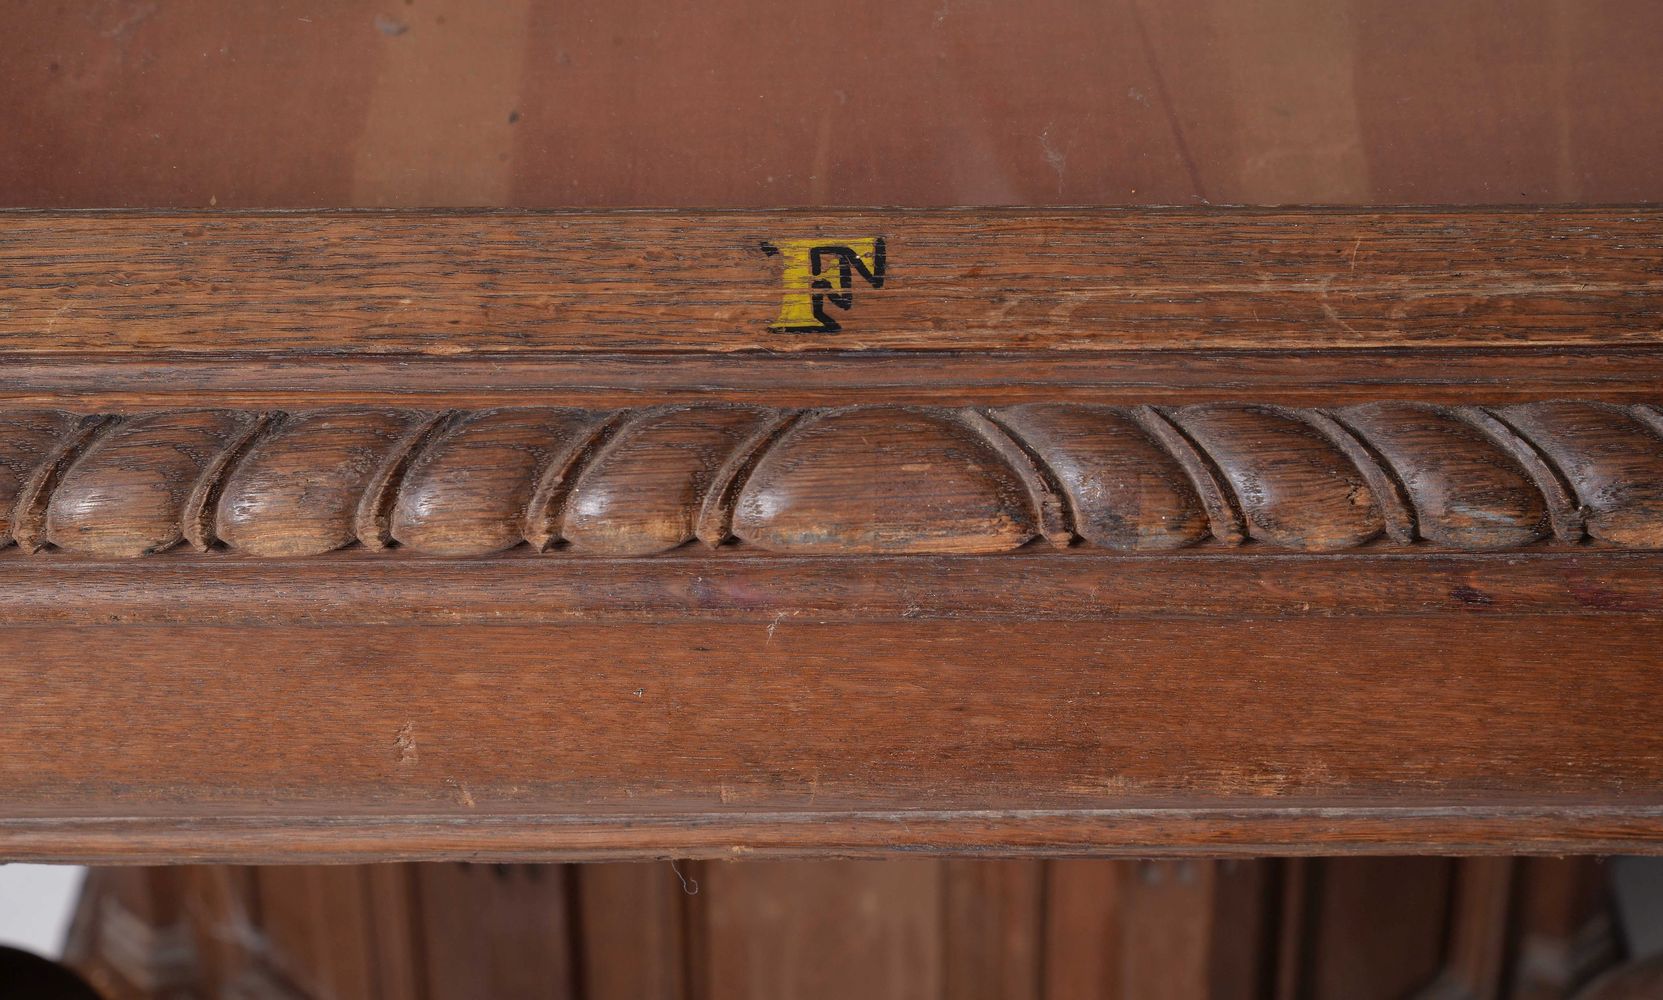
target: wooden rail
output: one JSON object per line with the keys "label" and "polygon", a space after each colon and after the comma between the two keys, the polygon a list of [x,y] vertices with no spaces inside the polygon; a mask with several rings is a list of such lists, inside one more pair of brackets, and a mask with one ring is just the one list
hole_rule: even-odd
{"label": "wooden rail", "polygon": [[174,214],[0,212],[0,753],[0,855],[73,860],[704,856],[778,854],[1654,851],[1663,839],[1663,211],[1617,209]]}

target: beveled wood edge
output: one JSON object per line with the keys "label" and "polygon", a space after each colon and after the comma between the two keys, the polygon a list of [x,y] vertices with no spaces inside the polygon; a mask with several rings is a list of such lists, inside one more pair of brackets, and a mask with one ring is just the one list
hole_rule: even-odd
{"label": "beveled wood edge", "polygon": [[1630,805],[1260,806],[1241,805],[1083,809],[701,811],[574,815],[406,812],[396,816],[259,814],[15,817],[0,818],[0,860],[94,864],[226,863],[350,863],[409,860],[561,861],[826,857],[972,856],[1119,857],[1328,856],[1354,854],[1468,855],[1663,854],[1663,803]]}
{"label": "beveled wood edge", "polygon": [[236,353],[196,356],[133,352],[107,357],[53,353],[8,356],[0,370],[0,407],[149,410],[208,405],[261,410],[349,405],[429,408],[552,404],[601,408],[709,401],[711,396],[769,406],[802,407],[878,403],[950,406],[1089,401],[1116,405],[1251,402],[1310,407],[1384,398],[1459,405],[1477,399],[1499,405],[1565,397],[1628,404],[1655,399],[1663,376],[1663,347],[1382,348],[1193,350],[959,351],[664,352],[461,355],[306,353]]}
{"label": "beveled wood edge", "polygon": [[0,619],[10,625],[108,625],[141,624],[232,626],[450,624],[565,624],[599,621],[655,623],[701,621],[771,624],[786,615],[797,621],[898,622],[944,619],[1062,620],[1179,619],[1401,618],[1434,615],[1539,619],[1556,616],[1663,617],[1663,555],[1547,544],[1527,555],[1393,550],[1385,545],[1339,556],[1201,548],[1163,554],[1126,555],[1079,549],[1058,553],[1036,549],[994,556],[824,558],[737,551],[718,555],[698,546],[661,556],[614,559],[520,552],[468,561],[349,549],[324,558],[266,559],[179,550],[141,561],[26,557],[15,549],[0,553]]}

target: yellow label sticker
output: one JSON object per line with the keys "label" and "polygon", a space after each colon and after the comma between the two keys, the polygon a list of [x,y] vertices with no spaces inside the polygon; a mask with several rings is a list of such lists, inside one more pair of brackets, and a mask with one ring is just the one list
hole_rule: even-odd
{"label": "yellow label sticker", "polygon": [[787,240],[762,243],[762,251],[783,259],[783,298],[779,315],[769,329],[784,332],[836,332],[842,326],[826,312],[829,305],[847,312],[853,307],[856,277],[874,290],[884,287],[886,264],[885,238],[876,237],[837,242],[815,239]]}

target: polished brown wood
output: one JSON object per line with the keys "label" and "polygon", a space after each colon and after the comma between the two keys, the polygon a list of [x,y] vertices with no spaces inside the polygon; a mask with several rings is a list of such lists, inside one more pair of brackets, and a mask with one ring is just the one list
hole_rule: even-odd
{"label": "polished brown wood", "polygon": [[194,410],[78,417],[58,411],[0,411],[0,452],[7,456],[0,506],[12,509],[10,539],[29,552],[47,548],[114,558],[158,553],[187,542],[200,551],[222,546],[260,556],[318,555],[351,546],[477,557],[527,544],[538,552],[561,544],[595,555],[640,556],[675,549],[694,540],[803,554],[978,554],[1011,551],[1042,537],[1054,549],[1081,543],[1122,551],[1170,550],[1207,542],[1309,551],[1348,550],[1376,541],[1482,551],[1523,548],[1548,539],[1635,549],[1663,549],[1663,411],[1559,401],[1492,409],[1397,403],[1325,410],[1215,404],[1172,409],[1052,404],[988,410],[881,407],[788,411],[717,405],[612,412],[527,408],[463,412],[332,410],[297,413]]}
{"label": "polished brown wood", "polygon": [[[0,631],[11,717],[0,765],[9,805],[0,844],[9,857],[234,859],[477,856],[736,856],[752,852],[857,854],[920,848],[957,852],[1648,851],[1663,817],[1647,790],[1657,780],[1658,699],[1650,697],[1659,625],[1651,616],[1562,616],[1539,620],[1477,612],[1421,617],[1004,622],[928,615],[885,622],[820,623],[810,614],[750,622],[443,626],[14,626]],[[1193,662],[1210,663],[1201,697]],[[1455,620],[1462,651],[1447,652]],[[1600,656],[1583,656],[1592,633]]]}
{"label": "polished brown wood", "polygon": [[[1657,209],[1558,208],[1503,210],[1059,210],[563,213],[0,213],[1,348],[9,354],[245,351],[456,354],[570,351],[795,351],[825,349],[1043,350],[1621,346],[1654,343],[1663,301]],[[884,284],[842,283],[851,304],[830,330],[773,330],[790,285],[781,255],[761,246],[877,239],[887,244]]]}
{"label": "polished brown wood", "polygon": [[[912,852],[1062,854],[1655,851],[1663,836],[1656,646],[1663,617],[1663,370],[1655,209],[1403,211],[340,214],[8,214],[0,218],[0,501],[10,545],[0,551],[1,855],[71,860],[523,859]],[[825,288],[794,284],[791,240],[826,238]],[[841,329],[810,334],[770,328],[816,293]],[[1494,965],[1477,938],[1462,941],[1469,979]]]}

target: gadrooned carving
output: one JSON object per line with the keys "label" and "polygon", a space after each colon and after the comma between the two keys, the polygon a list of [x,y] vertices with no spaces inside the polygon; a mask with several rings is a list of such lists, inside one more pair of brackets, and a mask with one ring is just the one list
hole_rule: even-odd
{"label": "gadrooned carving", "polygon": [[275,557],[312,556],[353,546],[402,548],[440,556],[477,556],[524,546],[619,556],[657,554],[693,542],[815,554],[983,554],[1031,545],[1156,552],[1198,545],[1319,551],[1422,544],[1470,551],[1518,549],[1549,542],[1663,550],[1663,413],[1653,407],[1554,400],[1488,409],[1390,401],[1326,410],[1229,403],[1166,407],[1039,403],[992,409],[877,406],[803,411],[739,405],[677,405],[618,411],[533,407],[443,412],[364,408],[285,412],[186,409],[126,415],[34,410],[0,412],[0,544],[117,557],[154,553],[182,545]]}

